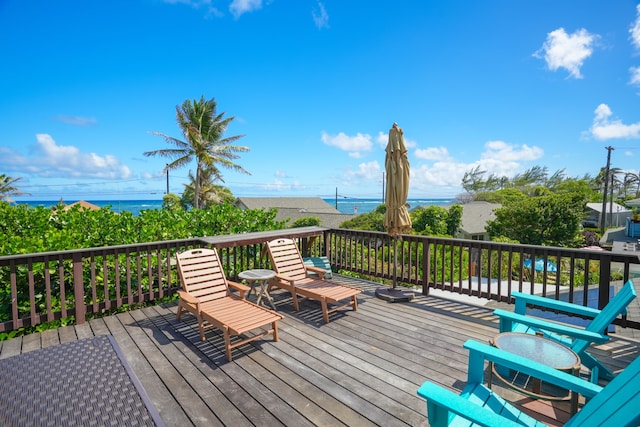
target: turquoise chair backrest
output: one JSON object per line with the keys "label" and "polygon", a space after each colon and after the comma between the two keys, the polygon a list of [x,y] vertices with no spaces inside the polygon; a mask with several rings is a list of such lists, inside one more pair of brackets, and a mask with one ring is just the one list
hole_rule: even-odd
{"label": "turquoise chair backrest", "polygon": [[618,375],[595,396],[585,404],[583,408],[566,423],[564,427],[577,426],[614,426],[618,427],[629,426],[636,426],[640,424],[640,357],[637,357],[623,372]]}
{"label": "turquoise chair backrest", "polygon": [[[636,298],[636,292],[632,281],[628,280],[620,290],[591,322],[587,325],[585,329],[592,332],[603,333],[620,313],[626,313],[626,308],[632,300]],[[576,340],[572,346],[572,349],[579,354],[589,346],[591,342],[580,340]]]}

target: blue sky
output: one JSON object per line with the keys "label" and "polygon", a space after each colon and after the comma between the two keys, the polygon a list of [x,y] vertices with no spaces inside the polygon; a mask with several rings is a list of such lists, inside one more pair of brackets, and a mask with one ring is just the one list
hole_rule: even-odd
{"label": "blue sky", "polygon": [[[456,197],[464,173],[477,167],[500,176],[511,176],[537,165],[575,177],[594,175],[606,164],[607,146],[613,146],[611,166],[638,173],[640,167],[640,7],[638,1],[541,0],[385,2],[330,0],[122,0],[96,1],[0,0],[0,173],[22,178],[18,187],[32,195],[16,200],[101,200],[160,199],[166,190],[165,159],[144,157],[142,152],[170,147],[151,130],[179,137],[174,108],[187,99],[216,98],[219,112],[235,117],[226,135],[246,135],[235,143],[251,148],[236,161],[252,175],[222,169],[224,184],[237,196],[316,196],[381,197],[387,132],[395,121],[403,128],[411,166],[410,197]],[[190,168],[170,172],[170,192],[181,193]]]}

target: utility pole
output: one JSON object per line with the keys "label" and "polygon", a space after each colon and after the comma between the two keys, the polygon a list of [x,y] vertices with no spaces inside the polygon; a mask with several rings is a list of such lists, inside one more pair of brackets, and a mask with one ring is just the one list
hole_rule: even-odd
{"label": "utility pole", "polygon": [[614,149],[614,147],[609,146],[604,148],[608,151],[607,157],[607,161],[605,171],[604,182],[604,186],[602,206],[602,210],[600,220],[600,231],[601,235],[604,235],[605,224],[606,218],[606,202],[608,190],[609,176],[610,165],[611,153]]}
{"label": "utility pole", "polygon": [[335,209],[338,210],[338,189],[336,186],[335,201]]}

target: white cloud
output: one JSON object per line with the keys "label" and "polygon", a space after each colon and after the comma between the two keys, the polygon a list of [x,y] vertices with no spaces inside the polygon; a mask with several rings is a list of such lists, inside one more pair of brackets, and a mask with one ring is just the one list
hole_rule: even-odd
{"label": "white cloud", "polygon": [[360,177],[366,179],[373,179],[379,176],[381,170],[380,165],[376,159],[372,161],[367,163],[361,163],[358,166],[358,170],[356,174]]}
{"label": "white cloud", "polygon": [[313,20],[317,28],[321,29],[329,27],[328,20],[329,22],[329,17],[325,7],[323,3],[319,1],[318,4],[318,8],[313,10],[312,13]]}
{"label": "white cloud", "polygon": [[585,60],[593,54],[593,45],[599,36],[591,33],[584,29],[581,29],[572,34],[568,34],[562,27],[547,34],[547,38],[541,49],[535,52],[533,56],[544,59],[549,69],[553,71],[563,68],[570,72],[570,76],[577,78],[582,78],[580,70]]}
{"label": "white cloud", "polygon": [[358,133],[354,136],[349,136],[342,132],[341,132],[336,135],[330,135],[326,132],[322,132],[321,137],[322,142],[327,145],[336,147],[344,151],[349,152],[349,157],[358,158],[362,156],[361,151],[370,151],[372,147],[371,135]]}
{"label": "white cloud", "polygon": [[224,14],[216,8],[212,6],[212,0],[162,0],[168,4],[181,4],[189,6],[195,9],[202,9],[206,11],[206,16],[215,16],[220,17]]}
{"label": "white cloud", "polygon": [[477,167],[486,171],[487,175],[505,176],[512,177],[523,167],[523,163],[537,160],[543,156],[543,150],[538,147],[525,145],[520,146],[500,141],[490,141],[485,144],[485,150],[480,156],[480,160],[470,163],[460,162],[451,157],[446,148],[442,147],[416,150],[415,158],[433,161],[432,164],[425,163],[417,165],[411,169],[411,182],[410,187],[413,191],[422,192],[428,194],[436,187],[450,191],[459,191],[461,181],[465,173]]}
{"label": "white cloud", "polygon": [[463,175],[469,168],[467,164],[450,161],[443,162],[439,161],[431,165],[427,165],[423,164],[411,169],[411,179],[410,188],[412,191],[421,192],[428,194],[432,191],[434,187],[442,187],[450,189],[459,188]]}
{"label": "white cloud", "polygon": [[259,186],[260,191],[272,191],[279,192],[298,191],[305,190],[308,188],[299,181],[300,180],[295,180],[291,183],[286,183],[278,179],[274,179],[274,181],[263,185]]}
{"label": "white cloud", "polygon": [[631,78],[630,76],[630,81],[629,83],[633,85],[640,85],[640,66],[638,67],[631,67],[630,70]]}
{"label": "white cloud", "polygon": [[233,16],[237,18],[241,16],[242,14],[254,11],[254,10],[258,10],[262,8],[262,0],[233,0],[230,5],[229,9]]}
{"label": "white cloud", "polygon": [[519,147],[502,141],[490,141],[485,144],[485,152],[482,153],[481,157],[481,161],[496,160],[500,162],[518,161],[531,161],[541,158],[544,152],[541,148],[535,146],[531,147],[525,144]]}
{"label": "white cloud", "polygon": [[359,164],[356,170],[350,169],[344,170],[339,176],[335,177],[337,183],[338,181],[341,187],[357,187],[368,186],[373,182],[382,182],[382,177],[383,167],[375,160]]}
{"label": "white cloud", "polygon": [[60,121],[64,123],[76,126],[92,126],[96,124],[97,120],[93,117],[70,116],[64,115],[60,115],[56,118]]}
{"label": "white cloud", "polygon": [[604,104],[600,104],[594,111],[595,115],[592,126],[590,130],[592,135],[599,140],[604,140],[622,138],[631,139],[640,138],[640,122],[628,125],[623,124],[620,119],[611,120],[612,112],[608,105]]}
{"label": "white cloud", "polygon": [[449,160],[450,156],[447,149],[444,147],[432,147],[425,149],[417,149],[414,154],[416,158],[420,159],[431,160]]}
{"label": "white cloud", "polygon": [[33,147],[28,156],[23,155],[13,151],[4,153],[0,162],[0,169],[6,168],[4,163],[11,164],[14,168],[19,167],[24,171],[42,177],[124,179],[131,177],[131,171],[127,166],[121,165],[118,159],[112,155],[101,156],[95,153],[83,153],[77,147],[57,145],[53,138],[47,134],[36,134],[37,145]]}
{"label": "white cloud", "polygon": [[274,177],[275,176],[279,178],[285,178],[287,176],[286,172],[278,170],[277,169],[274,173]]}
{"label": "white cloud", "polygon": [[629,30],[632,43],[636,48],[640,48],[640,5],[639,3],[636,7],[637,11],[637,15],[636,19]]}

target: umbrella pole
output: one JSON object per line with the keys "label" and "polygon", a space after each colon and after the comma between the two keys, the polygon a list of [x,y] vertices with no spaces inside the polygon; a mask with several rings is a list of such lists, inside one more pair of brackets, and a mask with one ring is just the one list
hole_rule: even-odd
{"label": "umbrella pole", "polygon": [[380,287],[375,290],[375,295],[379,298],[391,302],[406,302],[411,301],[414,297],[414,291],[407,289],[397,288],[397,246],[398,236],[393,236],[393,249],[394,253],[393,260],[393,270],[392,287]]}
{"label": "umbrella pole", "polygon": [[393,285],[393,289],[395,290],[397,285],[397,243],[398,237],[394,235],[393,242],[394,242],[393,246],[394,254],[393,275],[393,282],[392,280]]}

